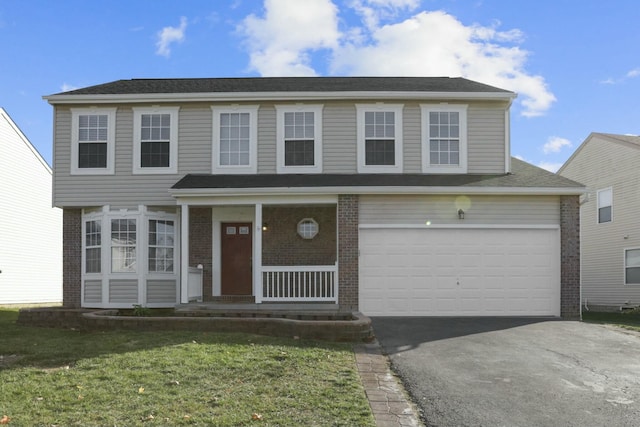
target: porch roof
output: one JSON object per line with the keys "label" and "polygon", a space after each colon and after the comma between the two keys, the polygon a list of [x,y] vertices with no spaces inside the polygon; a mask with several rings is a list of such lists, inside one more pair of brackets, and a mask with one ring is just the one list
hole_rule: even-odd
{"label": "porch roof", "polygon": [[456,188],[460,191],[469,192],[581,194],[585,186],[514,158],[512,158],[512,172],[507,174],[481,175],[477,174],[264,174],[242,175],[187,174],[171,188],[170,192],[175,196],[203,193],[211,194],[218,193],[229,194],[230,190],[246,195],[250,189],[258,193],[276,189],[302,192],[306,190],[311,193],[325,192],[342,193],[346,191],[357,193],[369,193],[412,192],[419,193],[442,192],[455,192]]}

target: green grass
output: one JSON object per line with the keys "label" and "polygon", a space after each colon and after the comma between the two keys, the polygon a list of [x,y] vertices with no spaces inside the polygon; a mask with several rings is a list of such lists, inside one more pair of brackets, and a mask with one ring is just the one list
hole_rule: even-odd
{"label": "green grass", "polygon": [[67,330],[23,327],[15,324],[17,309],[0,309],[0,419],[4,415],[10,416],[10,426],[151,426],[155,425],[230,426],[375,426],[358,374],[351,345],[237,334],[113,331],[92,333]]}
{"label": "green grass", "polygon": [[640,310],[636,310],[621,312],[603,312],[583,311],[582,315],[584,321],[592,323],[609,324],[621,327],[626,329],[638,331],[640,332]]}

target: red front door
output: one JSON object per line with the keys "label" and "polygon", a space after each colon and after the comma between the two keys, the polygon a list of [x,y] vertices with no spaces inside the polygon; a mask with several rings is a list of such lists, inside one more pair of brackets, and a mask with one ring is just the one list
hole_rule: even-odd
{"label": "red front door", "polygon": [[251,231],[252,227],[252,223],[221,223],[221,295],[252,295],[252,235]]}

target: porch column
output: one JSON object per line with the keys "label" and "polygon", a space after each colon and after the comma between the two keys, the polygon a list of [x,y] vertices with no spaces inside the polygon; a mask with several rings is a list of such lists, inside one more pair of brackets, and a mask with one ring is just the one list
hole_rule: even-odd
{"label": "porch column", "polygon": [[181,240],[180,263],[180,302],[184,304],[189,302],[188,288],[189,266],[189,209],[188,205],[181,205],[180,213],[181,229]]}
{"label": "porch column", "polygon": [[262,221],[263,223],[262,214],[262,203],[256,203],[255,208],[254,237],[253,269],[253,285],[255,301],[257,303],[261,303],[263,295],[262,276]]}

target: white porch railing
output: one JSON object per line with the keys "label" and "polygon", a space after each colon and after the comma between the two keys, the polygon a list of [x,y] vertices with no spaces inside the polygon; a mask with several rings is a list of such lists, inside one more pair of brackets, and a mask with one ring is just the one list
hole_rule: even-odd
{"label": "white porch railing", "polygon": [[189,267],[188,274],[188,300],[201,302],[203,297],[202,293],[203,289],[202,284],[203,278],[202,280],[203,271],[202,264],[197,267]]}
{"label": "white porch railing", "polygon": [[277,301],[281,302],[292,301],[319,302],[337,302],[337,273],[338,269],[337,265],[327,266],[262,266],[263,297],[262,301]]}

